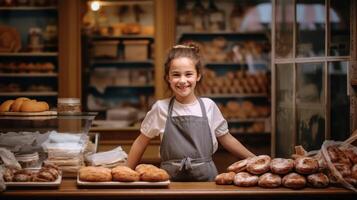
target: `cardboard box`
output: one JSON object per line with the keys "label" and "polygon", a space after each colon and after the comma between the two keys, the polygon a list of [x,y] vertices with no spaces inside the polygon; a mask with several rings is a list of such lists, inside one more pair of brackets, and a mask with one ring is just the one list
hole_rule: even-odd
{"label": "cardboard box", "polygon": [[125,60],[132,61],[134,61],[147,60],[149,56],[148,55],[149,40],[125,40],[124,42],[123,40],[124,48],[124,56]]}
{"label": "cardboard box", "polygon": [[93,43],[93,53],[94,57],[109,58],[117,58],[118,53],[118,49],[119,41],[96,41],[94,42]]}

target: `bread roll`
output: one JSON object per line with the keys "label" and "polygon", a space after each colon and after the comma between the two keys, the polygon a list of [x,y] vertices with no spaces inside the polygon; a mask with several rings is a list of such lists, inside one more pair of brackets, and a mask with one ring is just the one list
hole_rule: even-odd
{"label": "bread roll", "polygon": [[9,112],[10,110],[11,105],[14,103],[14,100],[7,100],[3,102],[0,106],[0,112]]}
{"label": "bread roll", "polygon": [[271,162],[270,167],[271,171],[276,174],[286,174],[292,171],[294,167],[294,161],[292,159],[278,158],[274,158]]}
{"label": "bread roll", "polygon": [[16,99],[13,103],[10,108],[10,111],[15,112],[20,112],[20,109],[24,101],[29,101],[31,100],[25,97],[20,97]]}
{"label": "bread roll", "polygon": [[140,179],[140,174],[137,172],[126,166],[117,166],[111,170],[113,180],[115,181],[126,182],[130,182],[139,181]]}
{"label": "bread roll", "polygon": [[250,158],[247,167],[247,171],[253,174],[258,174],[256,175],[262,174],[270,170],[270,164],[271,160],[270,156],[266,155],[262,155],[258,156]]}
{"label": "bread roll", "polygon": [[236,174],[234,178],[234,184],[238,186],[245,187],[251,187],[257,185],[259,178],[258,176],[249,174],[248,172],[240,172]]}
{"label": "bread roll", "polygon": [[112,179],[111,170],[107,168],[101,167],[96,167],[90,166],[88,167],[82,167],[79,171],[79,178],[81,181],[96,182],[104,182],[111,181]]}
{"label": "bread roll", "polygon": [[305,177],[294,172],[288,174],[283,177],[282,182],[283,186],[288,187],[286,188],[299,189],[304,188],[306,184],[306,180]]}
{"label": "bread roll", "polygon": [[282,181],[280,176],[276,174],[271,174],[273,173],[268,172],[259,177],[258,184],[260,187],[269,188],[275,188],[280,186]]}
{"label": "bread roll", "polygon": [[155,182],[166,181],[170,178],[168,174],[165,170],[159,168],[153,165],[147,164],[139,164],[135,169],[140,175],[140,180],[142,181]]}
{"label": "bread roll", "polygon": [[21,112],[41,112],[49,110],[49,106],[46,102],[42,101],[38,102],[34,100],[30,100],[32,101],[24,101],[21,106],[20,109]]}
{"label": "bread roll", "polygon": [[218,174],[215,178],[215,180],[216,184],[221,185],[228,185],[233,183],[235,175],[237,175],[233,172],[227,172],[229,173],[224,173]]}

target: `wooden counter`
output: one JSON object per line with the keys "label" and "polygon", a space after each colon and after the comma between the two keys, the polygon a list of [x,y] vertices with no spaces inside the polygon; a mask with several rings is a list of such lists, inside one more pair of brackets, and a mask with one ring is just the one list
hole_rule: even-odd
{"label": "wooden counter", "polygon": [[244,188],[231,185],[217,185],[213,182],[189,182],[185,183],[179,182],[172,182],[168,187],[158,188],[119,188],[121,187],[111,188],[104,187],[90,188],[86,187],[78,188],[74,179],[64,179],[60,187],[58,188],[48,188],[44,189],[32,188],[10,188],[0,195],[0,199],[79,199],[97,199],[97,200],[114,198],[117,199],[280,199],[330,199],[338,199],[342,200],[349,199],[357,199],[357,194],[345,189],[332,187],[325,189],[320,189],[306,188],[302,190],[293,190],[285,188],[269,189],[265,189],[257,187]]}

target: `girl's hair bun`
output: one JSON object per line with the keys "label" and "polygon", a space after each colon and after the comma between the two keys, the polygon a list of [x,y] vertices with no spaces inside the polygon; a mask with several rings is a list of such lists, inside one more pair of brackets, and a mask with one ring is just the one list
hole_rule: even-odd
{"label": "girl's hair bun", "polygon": [[185,43],[173,46],[173,49],[181,49],[179,48],[186,49],[192,49],[197,55],[200,51],[199,46],[196,44],[192,42],[187,42],[189,43]]}

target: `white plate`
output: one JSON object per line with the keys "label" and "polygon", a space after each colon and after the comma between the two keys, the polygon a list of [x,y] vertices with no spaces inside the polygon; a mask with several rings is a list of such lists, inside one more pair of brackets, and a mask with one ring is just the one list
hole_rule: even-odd
{"label": "white plate", "polygon": [[77,185],[82,186],[123,186],[128,187],[132,186],[134,187],[141,186],[154,187],[158,187],[167,186],[171,183],[170,182],[169,180],[160,182],[146,182],[142,181],[130,182],[120,182],[116,181],[104,182],[88,182],[79,180],[79,178],[77,175]]}
{"label": "white plate", "polygon": [[49,182],[5,182],[5,185],[8,187],[57,187],[61,184],[62,178],[62,177],[60,174],[57,179],[55,181]]}

